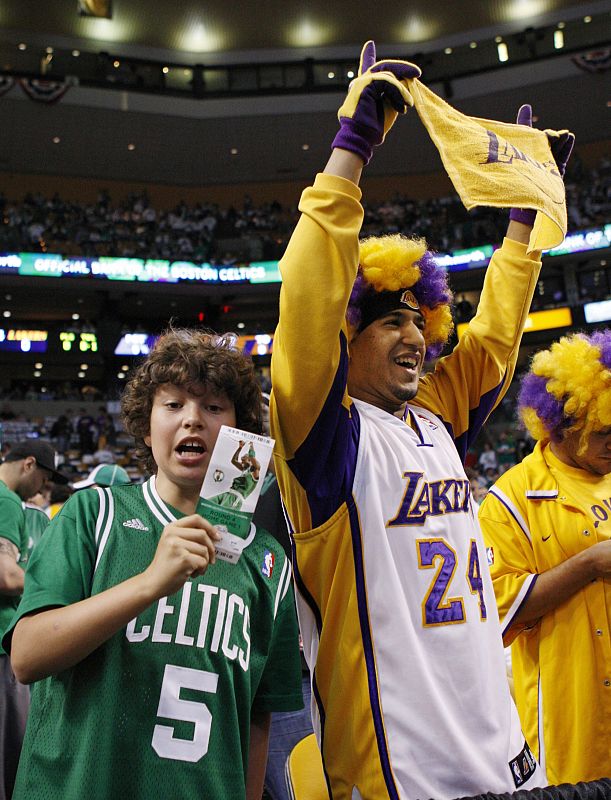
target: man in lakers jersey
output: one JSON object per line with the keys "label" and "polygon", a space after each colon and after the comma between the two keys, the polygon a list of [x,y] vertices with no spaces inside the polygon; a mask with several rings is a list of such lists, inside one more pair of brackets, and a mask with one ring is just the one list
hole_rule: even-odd
{"label": "man in lakers jersey", "polygon": [[260,433],[260,393],[251,362],[234,348],[232,339],[199,332],[174,330],[163,335],[129,381],[122,402],[126,429],[134,436],[146,469],[153,475],[144,484],[82,490],[74,495],[54,518],[30,561],[22,600],[5,638],[17,677],[25,683],[36,682],[13,800],[81,800],[180,798],[261,798],[265,770],[270,712],[302,708],[300,656],[290,566],[282,548],[270,534],[254,527],[236,565],[215,559],[216,530],[201,514],[199,492],[222,424]]}
{"label": "man in lakers jersey", "polygon": [[611,750],[608,743],[611,711],[609,620],[611,616],[611,343],[611,329],[585,334],[572,334],[537,354],[520,387],[519,406],[521,419],[537,442],[534,452],[502,476],[490,490],[480,509],[480,521],[488,549],[490,566],[505,643],[511,645],[516,702],[527,738],[552,783],[575,783],[611,776]]}
{"label": "man in lakers jersey", "polygon": [[545,778],[526,743],[507,685],[499,624],[483,541],[473,509],[461,457],[511,381],[520,339],[541,263],[526,253],[530,227],[511,221],[506,240],[490,262],[478,312],[453,354],[439,361],[434,372],[420,377],[426,361],[439,355],[451,331],[450,296],[445,275],[422,241],[396,236],[357,240],[363,216],[358,185],[362,169],[400,112],[412,103],[404,81],[419,74],[418,68],[404,61],[376,62],[373,42],[363,50],[360,72],[347,97],[328,165],[301,197],[301,217],[281,264],[283,282],[272,366],[272,434],[276,439],[276,472],[293,531],[298,610],[306,658],[312,672],[314,720],[332,800],[430,800],[444,800],[486,792],[506,792],[545,784]]}

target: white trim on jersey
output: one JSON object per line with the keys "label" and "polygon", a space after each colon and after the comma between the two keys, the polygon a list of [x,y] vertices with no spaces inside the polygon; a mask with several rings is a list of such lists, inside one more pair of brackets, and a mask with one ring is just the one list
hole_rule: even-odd
{"label": "white trim on jersey", "polygon": [[502,629],[502,634],[504,637],[508,630],[511,626],[519,610],[532,588],[534,583],[538,579],[538,574],[532,574],[525,580],[503,620],[501,621]]}
{"label": "white trim on jersey", "polygon": [[114,499],[111,492],[108,488],[104,490],[97,488],[100,498],[100,511],[96,525],[96,536],[98,531],[98,524],[101,524],[100,514],[102,514],[102,497],[106,495],[108,503],[108,512],[105,525],[98,544],[98,552],[94,569],[94,573],[96,571],[108,540],[114,517]]}
{"label": "white trim on jersey", "polygon": [[546,771],[546,757],[544,736],[543,715],[543,695],[541,685],[541,676],[539,671],[538,682],[538,732],[539,752],[539,756],[538,760],[541,767],[544,772]]}
{"label": "white trim on jersey", "polygon": [[559,493],[557,489],[555,490],[525,490],[525,496],[529,499],[553,499],[557,497]]}
{"label": "white trim on jersey", "polygon": [[276,617],[279,605],[285,596],[289,586],[291,577],[291,567],[288,559],[285,555],[281,575],[277,586],[274,607],[274,620]]}
{"label": "white trim on jersey", "polygon": [[99,497],[99,509],[95,529],[95,537],[96,547],[98,546],[103,522],[105,516],[106,506],[106,496],[104,490],[96,486],[96,491]]}
{"label": "white trim on jersey", "polygon": [[156,489],[155,476],[153,476],[143,484],[143,494],[148,506],[154,515],[163,526],[175,521],[177,519],[159,495]]}
{"label": "white trim on jersey", "polygon": [[531,535],[527,524],[517,508],[509,497],[501,490],[497,486],[493,486],[488,492],[494,495],[504,507],[508,510],[522,530],[530,542],[531,540]]}

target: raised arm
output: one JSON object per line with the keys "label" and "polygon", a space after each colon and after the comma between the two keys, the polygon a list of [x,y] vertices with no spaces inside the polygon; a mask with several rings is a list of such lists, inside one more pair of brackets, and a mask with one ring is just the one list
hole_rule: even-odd
{"label": "raised arm", "polygon": [[[359,72],[339,112],[340,128],[334,140],[332,153],[323,173],[317,176],[314,186],[305,190],[300,201],[301,217],[280,265],[283,281],[280,299],[280,321],[274,340],[272,367],[273,390],[270,411],[272,434],[276,439],[276,458],[284,463],[303,488],[330,486],[330,492],[334,492],[344,473],[345,453],[349,443],[350,401],[345,390],[347,377],[347,340],[345,313],[358,265],[358,238],[363,216],[358,185],[363,167],[371,157],[374,147],[382,142],[399,112],[403,112],[412,103],[405,81],[420,74],[414,65],[399,61],[376,62],[374,43],[368,42],[363,49]],[[283,475],[279,473],[279,481],[286,498],[289,489]],[[309,528],[308,519],[296,523]],[[316,426],[316,438],[310,435]],[[329,434],[321,438],[321,429]]]}
{"label": "raised arm", "polygon": [[[512,209],[506,236],[502,247],[494,253],[487,270],[477,312],[451,356],[441,360],[433,373],[424,377],[415,402],[437,413],[449,428],[463,457],[489,415],[503,397],[513,377],[522,336],[541,266],[540,252],[526,253],[536,212],[529,209]],[[563,177],[575,137],[566,131],[548,140],[559,172]],[[532,108],[524,104],[518,111],[517,124],[532,126]]]}

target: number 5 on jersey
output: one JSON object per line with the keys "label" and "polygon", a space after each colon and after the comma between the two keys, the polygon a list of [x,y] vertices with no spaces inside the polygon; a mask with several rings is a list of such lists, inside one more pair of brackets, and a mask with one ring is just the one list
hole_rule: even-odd
{"label": "number 5 on jersey", "polygon": [[197,762],[208,752],[212,716],[207,706],[202,702],[187,700],[180,697],[181,688],[216,694],[219,676],[215,673],[167,664],[165,668],[157,713],[159,717],[193,723],[194,730],[192,739],[177,738],[172,726],[157,724],[154,729],[151,746],[160,757],[174,760]]}

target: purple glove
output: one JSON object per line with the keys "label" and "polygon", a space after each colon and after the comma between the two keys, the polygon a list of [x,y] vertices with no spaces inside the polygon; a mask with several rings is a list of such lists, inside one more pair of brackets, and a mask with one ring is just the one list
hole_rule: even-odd
{"label": "purple glove", "polygon": [[[559,175],[564,178],[566,167],[572,151],[575,139],[574,134],[568,131],[560,131],[555,135],[547,134],[552,154],[556,163]],[[537,211],[532,209],[512,208],[510,211],[509,219],[533,227]],[[521,106],[518,112],[516,123],[532,127],[532,107],[526,104]]]}
{"label": "purple glove", "polygon": [[332,144],[332,148],[341,148],[356,154],[367,164],[371,158],[374,146],[381,144],[396,118],[398,113],[405,113],[407,106],[413,105],[413,101],[404,81],[420,76],[421,72],[418,67],[406,61],[392,60],[376,62],[376,49],[373,41],[368,41],[362,49],[358,76],[351,82],[348,94],[338,113],[340,128]]}

